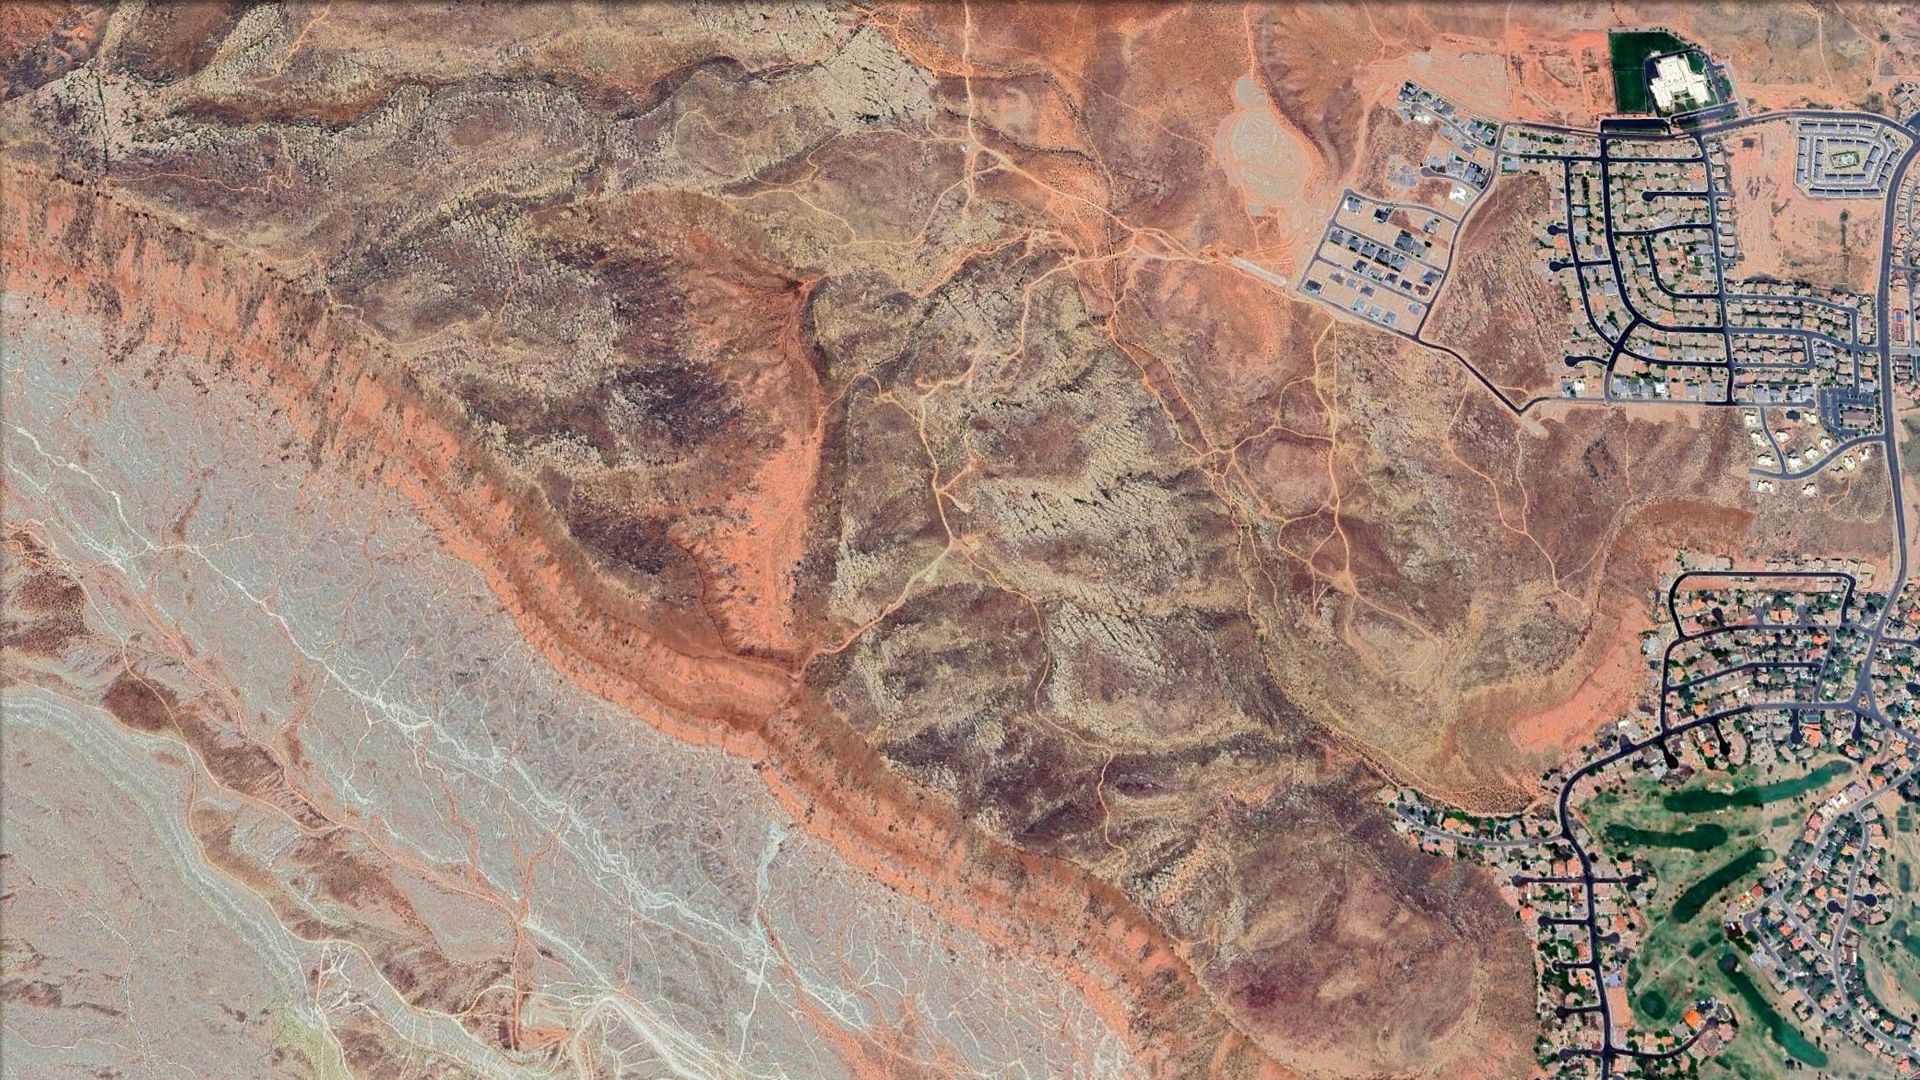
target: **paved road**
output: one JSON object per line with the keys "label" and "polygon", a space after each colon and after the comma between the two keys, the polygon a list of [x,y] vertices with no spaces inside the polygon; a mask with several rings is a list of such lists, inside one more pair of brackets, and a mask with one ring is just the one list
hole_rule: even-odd
{"label": "paved road", "polygon": [[[1909,138],[1910,146],[1891,168],[1887,183],[1882,249],[1884,267],[1891,267],[1894,206],[1901,181],[1920,144],[1914,130],[1876,114],[1845,110],[1791,109],[1719,121],[1678,131],[1605,129],[1603,138],[1599,132],[1548,124],[1525,124],[1527,128],[1598,139],[1598,153],[1516,153],[1508,156],[1531,160],[1554,160],[1563,164],[1563,192],[1569,210],[1564,232],[1573,232],[1572,163],[1584,162],[1599,164],[1603,227],[1608,228],[1608,259],[1581,262],[1576,245],[1572,261],[1554,264],[1563,269],[1607,262],[1620,289],[1619,302],[1632,320],[1616,339],[1600,328],[1583,285],[1580,289],[1583,312],[1595,333],[1610,345],[1611,355],[1602,359],[1602,402],[1614,404],[1669,404],[1666,400],[1614,399],[1610,377],[1621,355],[1678,367],[1687,365],[1649,359],[1626,346],[1629,338],[1641,325],[1665,332],[1720,335],[1728,374],[1722,398],[1685,404],[1726,407],[1749,405],[1733,398],[1734,334],[1760,332],[1827,341],[1850,350],[1851,344],[1820,332],[1797,328],[1732,327],[1727,321],[1727,302],[1765,298],[1727,290],[1724,252],[1717,238],[1719,189],[1713,176],[1706,140],[1751,126],[1780,120],[1853,121],[1894,128]],[[1715,299],[1721,312],[1718,326],[1693,326],[1661,323],[1636,310],[1628,296],[1619,259],[1618,235],[1641,235],[1649,230],[1613,232],[1608,166],[1618,161],[1700,162],[1707,167],[1707,228],[1713,239],[1715,291],[1684,295],[1699,299]],[[1574,401],[1561,395],[1543,394],[1519,403],[1484,374],[1469,358],[1453,348],[1423,337],[1425,319],[1408,337],[1452,356],[1513,415],[1522,415],[1542,403]],[[1699,154],[1686,158],[1620,157],[1612,147],[1619,142],[1667,142],[1684,139],[1693,142]],[[1877,303],[1877,351],[1881,360],[1881,388],[1889,386],[1887,299],[1888,275],[1882,272]],[[1816,298],[1805,301],[1810,305],[1838,307]],[[1812,473],[1798,471],[1783,478],[1800,479]],[[1698,222],[1665,228],[1704,228]]]}
{"label": "paved road", "polygon": [[[1782,459],[1783,471],[1770,471],[1756,468],[1749,471],[1754,476],[1789,481],[1808,478],[1814,476],[1847,451],[1864,444],[1882,444],[1887,442],[1880,434],[1855,436],[1839,443],[1813,463],[1795,470],[1784,471],[1784,459]],[[1773,445],[1777,454],[1779,450],[1777,442]]]}
{"label": "paved road", "polygon": [[[1885,637],[1892,611],[1908,578],[1907,531],[1893,404],[1889,326],[1889,287],[1896,202],[1907,171],[1920,148],[1916,138],[1894,166],[1888,180],[1882,246],[1883,269],[1875,297],[1876,337],[1881,416],[1880,432],[1847,440],[1822,459],[1820,466],[1851,447],[1872,443],[1881,445],[1891,486],[1894,518],[1895,573],[1888,600],[1874,618],[1850,700],[1772,702],[1741,705],[1674,725],[1667,715],[1668,690],[1675,688],[1663,663],[1659,731],[1642,741],[1622,739],[1616,749],[1588,762],[1565,778],[1554,804],[1560,839],[1570,846],[1579,864],[1585,915],[1570,922],[1587,926],[1589,960],[1569,965],[1592,971],[1596,1000],[1573,1011],[1600,1014],[1601,1044],[1577,1051],[1600,1059],[1602,1080],[1612,1077],[1617,1060],[1627,1057],[1674,1056],[1686,1047],[1653,1056],[1617,1041],[1614,1020],[1606,992],[1594,888],[1602,879],[1594,874],[1594,858],[1582,842],[1571,807],[1572,792],[1580,781],[1654,746],[1666,752],[1669,739],[1709,725],[1718,730],[1722,722],[1766,707],[1850,712],[1884,725],[1910,740],[1916,738],[1890,721],[1873,700],[1871,689],[1873,661]],[[1717,123],[1691,133],[1706,158],[1704,137],[1771,120],[1798,117],[1852,117],[1861,115],[1797,110]],[[1720,333],[1732,360],[1732,343],[1725,314],[1726,292],[1724,263],[1716,231],[1714,244],[1716,292],[1721,305]],[[1582,286],[1582,305],[1595,332],[1613,343],[1614,352],[1605,365],[1603,396],[1611,397],[1610,373],[1634,324],[1615,341],[1600,330]],[[1858,885],[1859,860],[1855,860],[1844,909],[1829,957],[1837,967],[1840,939],[1851,916]],[[1611,220],[1611,198],[1605,172],[1611,155],[1605,138],[1593,159],[1600,164],[1604,222]],[[1676,630],[1683,625],[1677,613],[1677,594],[1687,575],[1680,576],[1669,589],[1668,608]],[[1848,585],[1840,608],[1842,622],[1851,609],[1857,584],[1851,575],[1842,575]],[[1564,193],[1569,203],[1567,231],[1573,230],[1571,170],[1563,171]],[[1826,575],[1783,571],[1754,573],[1757,578],[1801,578]],[[1678,644],[1726,630],[1719,628],[1690,636],[1682,635],[1668,647],[1666,658]],[[1505,403],[1517,416],[1550,397],[1543,396],[1522,404]],[[1608,244],[1613,272],[1620,276],[1617,248],[1610,235]],[[1778,475],[1783,479],[1798,479],[1819,470],[1815,467]],[[1710,223],[1717,226],[1717,200],[1709,199]],[[1624,287],[1620,289],[1621,304],[1633,312]],[[1634,311],[1635,326],[1644,320]]]}
{"label": "paved road", "polygon": [[[1564,842],[1579,866],[1578,875],[1562,878],[1514,877],[1515,884],[1550,882],[1581,885],[1584,899],[1579,915],[1551,917],[1548,924],[1586,927],[1587,960],[1557,963],[1558,970],[1589,970],[1595,990],[1593,1002],[1556,1010],[1561,1016],[1598,1013],[1601,1036],[1598,1044],[1571,1052],[1599,1059],[1602,1080],[1610,1080],[1621,1059],[1672,1057],[1684,1052],[1701,1033],[1674,1049],[1656,1054],[1626,1045],[1618,1038],[1607,993],[1594,888],[1602,883],[1634,887],[1636,879],[1595,873],[1595,855],[1582,840],[1571,797],[1578,783],[1650,748],[1672,755],[1667,740],[1762,710],[1851,713],[1857,720],[1877,723],[1912,743],[1920,740],[1885,716],[1872,692],[1873,661],[1888,637],[1890,619],[1909,577],[1907,523],[1893,407],[1889,304],[1897,194],[1920,147],[1915,131],[1872,114],[1837,110],[1794,109],[1714,122],[1679,132],[1603,129],[1600,133],[1544,124],[1525,127],[1596,139],[1595,154],[1526,153],[1516,157],[1559,161],[1567,217],[1549,230],[1570,237],[1570,259],[1553,262],[1555,272],[1608,266],[1627,325],[1616,337],[1603,329],[1584,279],[1575,284],[1589,328],[1610,348],[1609,356],[1576,358],[1601,365],[1602,401],[1615,405],[1676,404],[1670,401],[1614,397],[1612,375],[1621,356],[1677,366],[1724,368],[1726,385],[1719,399],[1679,403],[1723,407],[1755,407],[1735,398],[1735,335],[1767,334],[1827,342],[1856,355],[1871,353],[1877,364],[1881,430],[1844,439],[1812,465],[1789,471],[1770,429],[1766,435],[1782,468],[1777,472],[1753,471],[1785,481],[1809,478],[1846,451],[1879,444],[1892,491],[1894,574],[1887,601],[1873,618],[1863,643],[1841,641],[1845,631],[1829,622],[1747,623],[1686,634],[1676,606],[1679,589],[1698,574],[1682,574],[1670,586],[1666,604],[1677,635],[1663,655],[1658,731],[1639,741],[1622,737],[1615,746],[1568,774],[1553,802],[1557,836],[1509,841],[1481,841],[1415,825],[1416,832],[1451,842],[1513,848]],[[1730,326],[1727,304],[1779,298],[1728,290],[1724,250],[1719,238],[1718,195],[1707,139],[1755,125],[1783,120],[1850,120],[1899,128],[1910,142],[1888,173],[1881,245],[1882,271],[1875,295],[1875,345],[1859,346],[1858,309],[1815,298],[1805,304],[1847,312],[1852,343],[1806,327]],[[1676,685],[1666,662],[1680,645],[1736,630],[1789,631],[1831,628],[1835,640],[1805,699],[1745,703],[1675,723],[1667,712],[1671,692],[1735,673],[1760,669],[1805,670],[1807,663],[1752,661]],[[1619,250],[1622,237],[1683,230],[1704,231],[1711,239],[1714,290],[1680,295],[1656,280],[1669,295],[1688,300],[1714,300],[1719,310],[1717,325],[1664,324],[1634,308]],[[1704,191],[1671,193],[1707,199],[1707,221],[1615,233],[1609,167],[1619,162],[1656,160],[1615,154],[1617,145],[1690,140],[1693,156],[1658,160],[1703,165],[1708,179]],[[1644,327],[1655,331],[1718,336],[1725,360],[1676,364],[1642,356],[1629,347],[1635,332]],[[1597,165],[1606,259],[1582,259],[1575,216],[1574,166]],[[1509,411],[1518,417],[1544,402],[1570,399],[1546,394],[1518,403],[1456,349],[1420,337],[1423,325],[1407,336],[1451,355]],[[1758,580],[1821,577],[1845,580],[1836,622],[1850,625],[1858,584],[1852,575],[1813,571],[1741,572]],[[1818,698],[1834,660],[1860,662],[1848,694]],[[1829,962],[1837,967],[1838,950],[1857,895],[1860,862],[1856,859]]]}

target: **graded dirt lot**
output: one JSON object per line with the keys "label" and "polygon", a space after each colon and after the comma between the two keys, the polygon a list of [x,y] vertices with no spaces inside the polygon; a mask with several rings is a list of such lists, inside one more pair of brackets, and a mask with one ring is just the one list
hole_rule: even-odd
{"label": "graded dirt lot", "polygon": [[1824,288],[1840,288],[1862,293],[1874,291],[1880,266],[1879,247],[1883,226],[1883,208],[1877,199],[1814,199],[1801,192],[1794,184],[1795,139],[1791,124],[1784,121],[1751,126],[1726,140],[1728,167],[1735,179],[1732,187],[1740,256],[1728,269],[1740,277],[1806,282]]}

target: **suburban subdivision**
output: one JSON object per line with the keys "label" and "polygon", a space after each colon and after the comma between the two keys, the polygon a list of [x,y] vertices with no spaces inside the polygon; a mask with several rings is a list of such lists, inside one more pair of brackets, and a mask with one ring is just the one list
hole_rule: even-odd
{"label": "suburban subdivision", "polygon": [[[1920,252],[1915,226],[1920,131],[1906,118],[1813,107],[1739,113],[1724,73],[1698,49],[1664,34],[1615,33],[1616,77],[1638,88],[1593,129],[1495,121],[1410,80],[1397,96],[1401,118],[1434,129],[1425,161],[1389,167],[1386,191],[1343,191],[1299,291],[1348,317],[1450,353],[1517,418],[1588,409],[1652,409],[1680,423],[1686,410],[1732,410],[1752,455],[1737,463],[1755,496],[1825,513],[1834,500],[1886,504],[1886,559],[1735,558],[1711,552],[1677,551],[1639,639],[1646,687],[1631,711],[1608,722],[1567,763],[1540,776],[1541,798],[1520,814],[1471,814],[1399,786],[1381,793],[1400,831],[1427,852],[1490,866],[1536,950],[1539,1078],[1819,1075],[1825,1077],[1920,1077],[1920,911],[1913,885],[1920,849],[1920,583],[1910,580],[1905,484],[1918,452],[1913,298]],[[1498,370],[1432,333],[1428,315],[1464,270],[1452,256],[1481,205],[1520,202],[1509,190],[1531,195],[1519,217],[1532,247],[1504,253],[1554,282],[1564,310],[1554,370]],[[1621,49],[1674,49],[1621,65]],[[1818,282],[1791,272],[1823,258]]]}

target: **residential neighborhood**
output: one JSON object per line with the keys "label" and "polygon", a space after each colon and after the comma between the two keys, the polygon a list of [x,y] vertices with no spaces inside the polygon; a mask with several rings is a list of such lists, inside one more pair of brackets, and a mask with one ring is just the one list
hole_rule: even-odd
{"label": "residential neighborhood", "polygon": [[1784,1060],[1819,1069],[1832,1058],[1822,1034],[1839,1033],[1890,1075],[1920,1075],[1920,995],[1920,919],[1909,902],[1920,838],[1910,838],[1920,802],[1920,739],[1896,725],[1920,695],[1913,678],[1920,593],[1909,588],[1890,606],[1864,565],[1736,570],[1715,559],[1710,566],[1684,565],[1670,578],[1660,609],[1665,625],[1642,641],[1653,692],[1645,707],[1608,725],[1571,765],[1541,778],[1557,801],[1520,816],[1480,817],[1438,807],[1406,788],[1384,792],[1404,832],[1429,853],[1490,865],[1536,947],[1540,1011],[1551,1021],[1537,1051],[1541,1077],[1678,1077],[1723,1051],[1743,1025],[1761,1025]]}

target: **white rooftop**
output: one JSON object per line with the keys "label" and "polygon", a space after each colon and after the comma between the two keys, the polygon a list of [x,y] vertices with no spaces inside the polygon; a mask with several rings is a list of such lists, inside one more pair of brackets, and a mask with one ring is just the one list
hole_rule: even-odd
{"label": "white rooftop", "polygon": [[1656,62],[1656,75],[1649,85],[1660,111],[1674,110],[1676,102],[1684,101],[1692,105],[1704,105],[1712,99],[1707,77],[1702,73],[1694,71],[1685,54],[1661,57]]}

